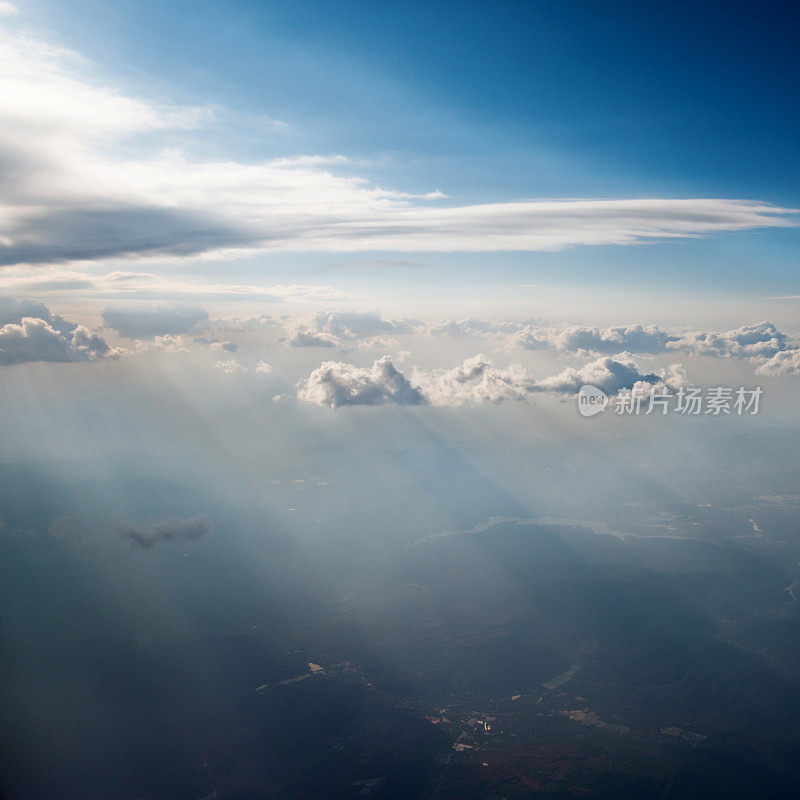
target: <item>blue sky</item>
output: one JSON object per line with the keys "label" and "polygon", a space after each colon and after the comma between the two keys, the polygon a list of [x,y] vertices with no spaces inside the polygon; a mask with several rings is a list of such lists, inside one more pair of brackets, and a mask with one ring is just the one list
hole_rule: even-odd
{"label": "blue sky", "polygon": [[[534,4],[305,2],[299,3],[230,2],[66,2],[30,4],[30,17],[136,89],[166,95],[171,102],[224,104],[241,111],[289,120],[313,152],[343,152],[368,158],[385,151],[412,158],[407,177],[428,175],[484,198],[487,191],[555,194],[672,191],[697,194],[765,196],[780,204],[798,203],[796,68],[791,8],[772,5],[755,13],[751,4],[673,4],[577,3]],[[265,154],[292,151],[296,143],[264,142]],[[513,164],[514,172],[496,172]]]}
{"label": "blue sky", "polygon": [[[447,285],[459,279],[480,288],[525,282],[613,289],[616,284],[647,290],[768,296],[796,294],[798,235],[790,209],[799,208],[797,62],[793,54],[791,9],[775,5],[755,11],[744,4],[659,4],[611,3],[403,3],[127,2],[30,0],[3,19],[12,31],[80,53],[81,81],[151,105],[202,109],[206,115],[197,125],[113,127],[117,156],[137,163],[169,150],[191,162],[185,174],[199,174],[208,163],[258,164],[298,156],[345,156],[346,163],[326,162],[312,169],[405,195],[399,205],[454,207],[558,199],[724,198],[781,207],[780,225],[753,219],[732,226],[724,208],[721,233],[698,227],[668,230],[694,238],[664,238],[651,231],[623,242],[586,235],[551,246],[464,244],[457,248],[376,237],[374,249],[361,242],[349,257],[346,244],[285,252],[251,244],[252,225],[245,249],[216,261],[216,248],[191,245],[185,259],[156,267],[172,274],[217,275],[240,282],[339,281],[342,286]],[[140,241],[102,249],[87,261],[75,247],[58,250],[48,232],[46,258],[28,250],[8,258],[12,266],[39,258],[92,271],[101,257],[141,255]],[[219,233],[219,248],[241,245],[228,220],[214,219],[207,209],[213,198],[207,189],[201,224]],[[386,261],[409,261],[433,267],[426,271],[386,268]],[[331,265],[385,263],[337,276]],[[108,155],[109,142],[86,134],[98,154]],[[168,241],[168,254],[188,249],[185,241]],[[115,219],[113,229],[145,224],[139,216],[129,223]],[[108,205],[135,202],[118,191]],[[274,235],[260,214],[258,234]],[[505,225],[506,213],[499,209],[491,225]],[[336,195],[328,203],[333,214],[344,201]],[[165,237],[174,237],[176,222],[169,221]],[[439,190],[446,198],[416,198]],[[719,222],[718,208],[703,210]]]}

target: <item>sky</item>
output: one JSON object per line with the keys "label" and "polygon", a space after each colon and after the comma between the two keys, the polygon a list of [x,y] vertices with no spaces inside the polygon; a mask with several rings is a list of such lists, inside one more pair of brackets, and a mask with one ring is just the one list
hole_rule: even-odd
{"label": "sky", "polygon": [[735,363],[771,380],[800,372],[796,113],[790,19],[777,6],[753,19],[745,6],[640,9],[634,4],[475,4],[387,7],[375,4],[46,2],[0,3],[0,160],[4,177],[0,190],[0,359],[3,364],[142,362],[214,358],[218,375],[276,375],[272,363],[291,353],[275,397],[335,408],[345,405],[465,405],[573,395],[590,378],[611,395],[640,385],[673,390],[689,381],[706,382],[717,367]]}
{"label": "sky", "polygon": [[[19,782],[76,786],[76,796],[199,797],[212,791],[143,790],[128,767],[138,763],[144,783],[170,772],[147,761],[154,710],[174,702],[177,683],[186,684],[186,706],[219,723],[205,702],[231,685],[218,661],[237,674],[234,709],[264,681],[260,651],[230,653],[212,637],[276,630],[276,653],[297,652],[297,642],[326,636],[327,611],[344,608],[356,625],[409,589],[399,564],[415,542],[490,528],[498,518],[584,526],[603,532],[710,541],[780,555],[775,585],[781,595],[797,556],[775,532],[797,528],[800,364],[800,142],[795,19],[789,5],[638,3],[419,3],[76,0],[0,0],[0,642],[14,657],[0,659],[0,743]],[[581,392],[588,384],[607,398],[601,414],[581,415]],[[690,391],[702,394],[701,414],[679,409]],[[636,399],[642,414],[619,412]],[[180,743],[167,727],[157,736]],[[185,764],[203,763],[192,749]]]}
{"label": "sky", "polygon": [[[387,308],[445,304],[519,315],[525,303],[544,302],[554,318],[571,312],[559,298],[566,290],[579,304],[578,313],[593,314],[598,296],[610,312],[605,322],[693,321],[708,306],[755,304],[752,321],[791,318],[797,310],[796,296],[798,179],[796,76],[790,9],[776,6],[757,16],[745,5],[691,7],[659,4],[645,10],[631,3],[502,4],[489,10],[484,4],[230,3],[36,2],[3,5],[4,110],[5,220],[0,261],[8,292],[60,296],[78,311],[95,276],[125,270],[219,286],[323,285],[350,297],[350,306]],[[620,292],[650,306],[648,320],[618,301]],[[681,310],[699,296],[702,304],[679,320]]]}

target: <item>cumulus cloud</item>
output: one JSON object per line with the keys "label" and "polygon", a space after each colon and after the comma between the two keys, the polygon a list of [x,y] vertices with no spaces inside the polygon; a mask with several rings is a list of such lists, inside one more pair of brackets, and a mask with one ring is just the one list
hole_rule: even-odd
{"label": "cumulus cloud", "polygon": [[800,374],[800,350],[795,349],[778,352],[768,359],[763,359],[760,364],[756,369],[756,373],[776,377],[783,376],[796,375]]}
{"label": "cumulus cloud", "polygon": [[71,333],[78,325],[67,321],[59,315],[53,313],[48,307],[41,303],[23,299],[18,301],[14,298],[9,296],[0,296],[0,325],[11,323],[20,324],[25,317],[43,320],[55,329],[66,335]]}
{"label": "cumulus cloud", "polygon": [[588,353],[611,355],[618,353],[655,354],[670,352],[682,352],[692,356],[702,356],[729,359],[748,359],[759,366],[758,371],[762,374],[787,374],[793,359],[792,353],[798,349],[798,344],[768,321],[724,331],[694,330],[690,331],[664,330],[654,325],[644,326],[639,324],[602,327],[579,325],[548,326],[537,322],[492,321],[477,319],[463,320],[448,320],[426,324],[425,329],[430,335],[501,340],[513,346],[531,350],[553,350],[565,353]]}
{"label": "cumulus cloud", "polygon": [[705,331],[693,331],[674,336],[667,345],[667,349],[678,350],[697,355],[706,355],[727,358],[769,358],[788,347],[788,337],[776,329],[774,325],[768,322],[763,322],[758,324],[718,333]]}
{"label": "cumulus cloud", "polygon": [[173,542],[185,542],[197,540],[207,535],[213,529],[210,522],[205,516],[197,516],[189,519],[169,518],[144,526],[125,525],[119,526],[119,533],[134,545],[145,549],[149,549],[159,544]]}
{"label": "cumulus cloud", "polygon": [[290,324],[287,328],[287,344],[296,347],[344,347],[388,336],[412,333],[415,323],[403,320],[385,320],[373,313],[349,312],[319,312],[307,318]]}
{"label": "cumulus cloud", "polygon": [[453,369],[427,370],[414,369],[409,379],[399,371],[387,355],[367,369],[343,362],[327,362],[313,372],[298,393],[299,399],[334,408],[345,405],[426,404],[449,407],[525,399],[532,393],[576,394],[584,384],[593,384],[610,395],[625,389],[644,392],[666,389],[673,390],[685,384],[685,373],[678,363],[654,372],[643,372],[629,353],[622,353],[611,357],[602,357],[579,368],[568,368],[557,375],[537,381],[530,376],[522,365],[514,364],[504,368],[494,366],[490,359],[480,354],[468,359]]}
{"label": "cumulus cloud", "polygon": [[204,308],[184,306],[159,306],[146,308],[142,307],[111,307],[103,310],[102,315],[104,324],[126,338],[151,339],[157,336],[172,336],[188,333],[209,319],[208,313]]}
{"label": "cumulus cloud", "polygon": [[[166,335],[160,336],[156,335],[153,339],[151,347],[171,353],[189,352],[186,339],[182,336],[176,336]],[[140,349],[145,349],[143,344],[139,343]]]}
{"label": "cumulus cloud", "polygon": [[334,347],[340,344],[340,340],[330,334],[323,332],[317,332],[301,328],[293,331],[287,341],[288,344],[295,347]]}
{"label": "cumulus cloud", "polygon": [[675,389],[684,384],[685,375],[680,365],[674,364],[665,369],[647,373],[642,372],[630,353],[621,353],[614,356],[603,356],[578,369],[569,367],[558,374],[537,382],[530,389],[537,391],[544,391],[565,394],[576,394],[583,385],[590,384],[602,390],[607,394],[614,394],[624,389],[639,389],[645,384],[649,387]]}
{"label": "cumulus cloud", "polygon": [[118,351],[111,348],[103,338],[84,327],[67,321],[62,317],[53,313],[43,304],[6,297],[0,297],[0,366],[32,362],[73,362],[94,360],[116,355]]}
{"label": "cumulus cloud", "polygon": [[654,325],[644,327],[638,324],[613,326],[605,328],[581,325],[545,325],[539,322],[500,321],[472,318],[463,320],[446,320],[427,324],[425,329],[430,335],[484,339],[507,339],[512,345],[532,350],[552,349],[567,352],[588,352],[610,354],[626,351],[647,354],[662,353],[670,342],[677,340],[677,335],[660,329]]}
{"label": "cumulus cloud", "polygon": [[667,332],[659,330],[656,326],[643,327],[638,325],[603,328],[575,325],[558,328],[549,328],[530,324],[524,326],[515,336],[515,343],[527,349],[540,349],[551,348],[563,351],[578,351],[582,350],[598,353],[612,354],[625,351],[650,354],[662,352],[672,338]]}
{"label": "cumulus cloud", "polygon": [[415,369],[412,375],[412,383],[417,386],[431,404],[449,406],[490,402],[495,403],[505,400],[519,400],[524,398],[530,390],[531,382],[524,368],[518,364],[503,368],[495,367],[486,356],[479,354],[466,360],[459,366],[449,370],[439,370],[425,371]]}
{"label": "cumulus cloud", "polygon": [[491,321],[477,318],[469,318],[461,320],[445,320],[429,323],[425,329],[431,335],[438,337],[448,336],[454,338],[486,338],[494,336],[500,336],[507,333],[517,333],[520,328],[520,323]]}
{"label": "cumulus cloud", "polygon": [[[686,199],[550,200],[458,205],[447,202],[440,191],[402,192],[379,186],[355,173],[347,158],[311,156],[246,163],[229,160],[200,160],[174,144],[186,131],[215,124],[208,108],[169,106],[131,95],[93,79],[78,55],[0,27],[0,164],[6,165],[0,187],[0,204],[5,208],[0,228],[0,264],[54,264],[124,257],[231,255],[265,250],[351,252],[556,250],[573,245],[630,244],[655,238],[688,237],[721,232],[793,224],[793,210],[741,199]],[[130,148],[132,140],[142,135],[163,146]]]}
{"label": "cumulus cloud", "polygon": [[260,361],[255,368],[255,373],[265,374],[269,374],[273,372],[273,368],[268,362],[264,361]]}
{"label": "cumulus cloud", "polygon": [[385,357],[375,361],[371,367],[363,368],[347,363],[330,361],[324,363],[310,375],[298,395],[301,400],[334,408],[347,405],[381,405],[389,403],[405,405],[417,405],[427,402],[420,390],[412,386],[408,379],[396,368],[389,357]]}

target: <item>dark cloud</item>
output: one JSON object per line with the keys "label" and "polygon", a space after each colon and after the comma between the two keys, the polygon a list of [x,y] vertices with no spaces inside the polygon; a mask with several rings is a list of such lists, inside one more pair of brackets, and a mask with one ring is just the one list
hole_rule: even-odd
{"label": "dark cloud", "polygon": [[56,330],[64,334],[70,334],[78,325],[69,322],[59,315],[53,314],[49,308],[42,303],[28,300],[17,300],[10,296],[0,296],[0,326],[11,323],[20,324],[24,318],[29,317],[43,320]]}
{"label": "dark cloud", "polygon": [[144,549],[149,549],[161,543],[193,541],[204,537],[212,530],[211,522],[205,516],[197,516],[189,519],[169,518],[144,526],[123,525],[119,527],[120,534],[134,545]]}
{"label": "dark cloud", "polygon": [[243,246],[251,238],[247,233],[200,214],[189,214],[169,209],[121,205],[100,210],[92,208],[49,209],[44,213],[29,217],[18,225],[12,244],[0,244],[0,266],[23,264],[49,264],[67,261],[81,261],[132,255],[163,254],[181,256],[189,256],[234,245]]}
{"label": "dark cloud", "polygon": [[101,313],[105,325],[127,338],[148,339],[158,336],[186,334],[209,319],[208,313],[204,308],[185,306],[169,306],[139,307],[108,307]]}

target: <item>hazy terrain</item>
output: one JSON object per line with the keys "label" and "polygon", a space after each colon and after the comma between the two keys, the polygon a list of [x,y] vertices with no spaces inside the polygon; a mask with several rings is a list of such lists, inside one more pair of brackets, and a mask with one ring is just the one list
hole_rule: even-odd
{"label": "hazy terrain", "polygon": [[[786,796],[798,787],[795,711],[800,701],[797,583],[800,542],[796,430],[773,417],[728,420],[664,418],[580,420],[572,408],[555,404],[568,430],[540,424],[547,409],[516,404],[467,409],[445,419],[438,409],[385,407],[320,411],[293,403],[253,404],[253,385],[200,374],[189,396],[111,366],[82,368],[81,381],[52,366],[4,386],[1,561],[3,791],[6,798],[325,797],[514,797],[519,796],[696,797],[712,785],[730,796]],[[45,386],[59,392],[59,412],[42,418]],[[360,430],[358,439],[341,437],[343,426]]]}

